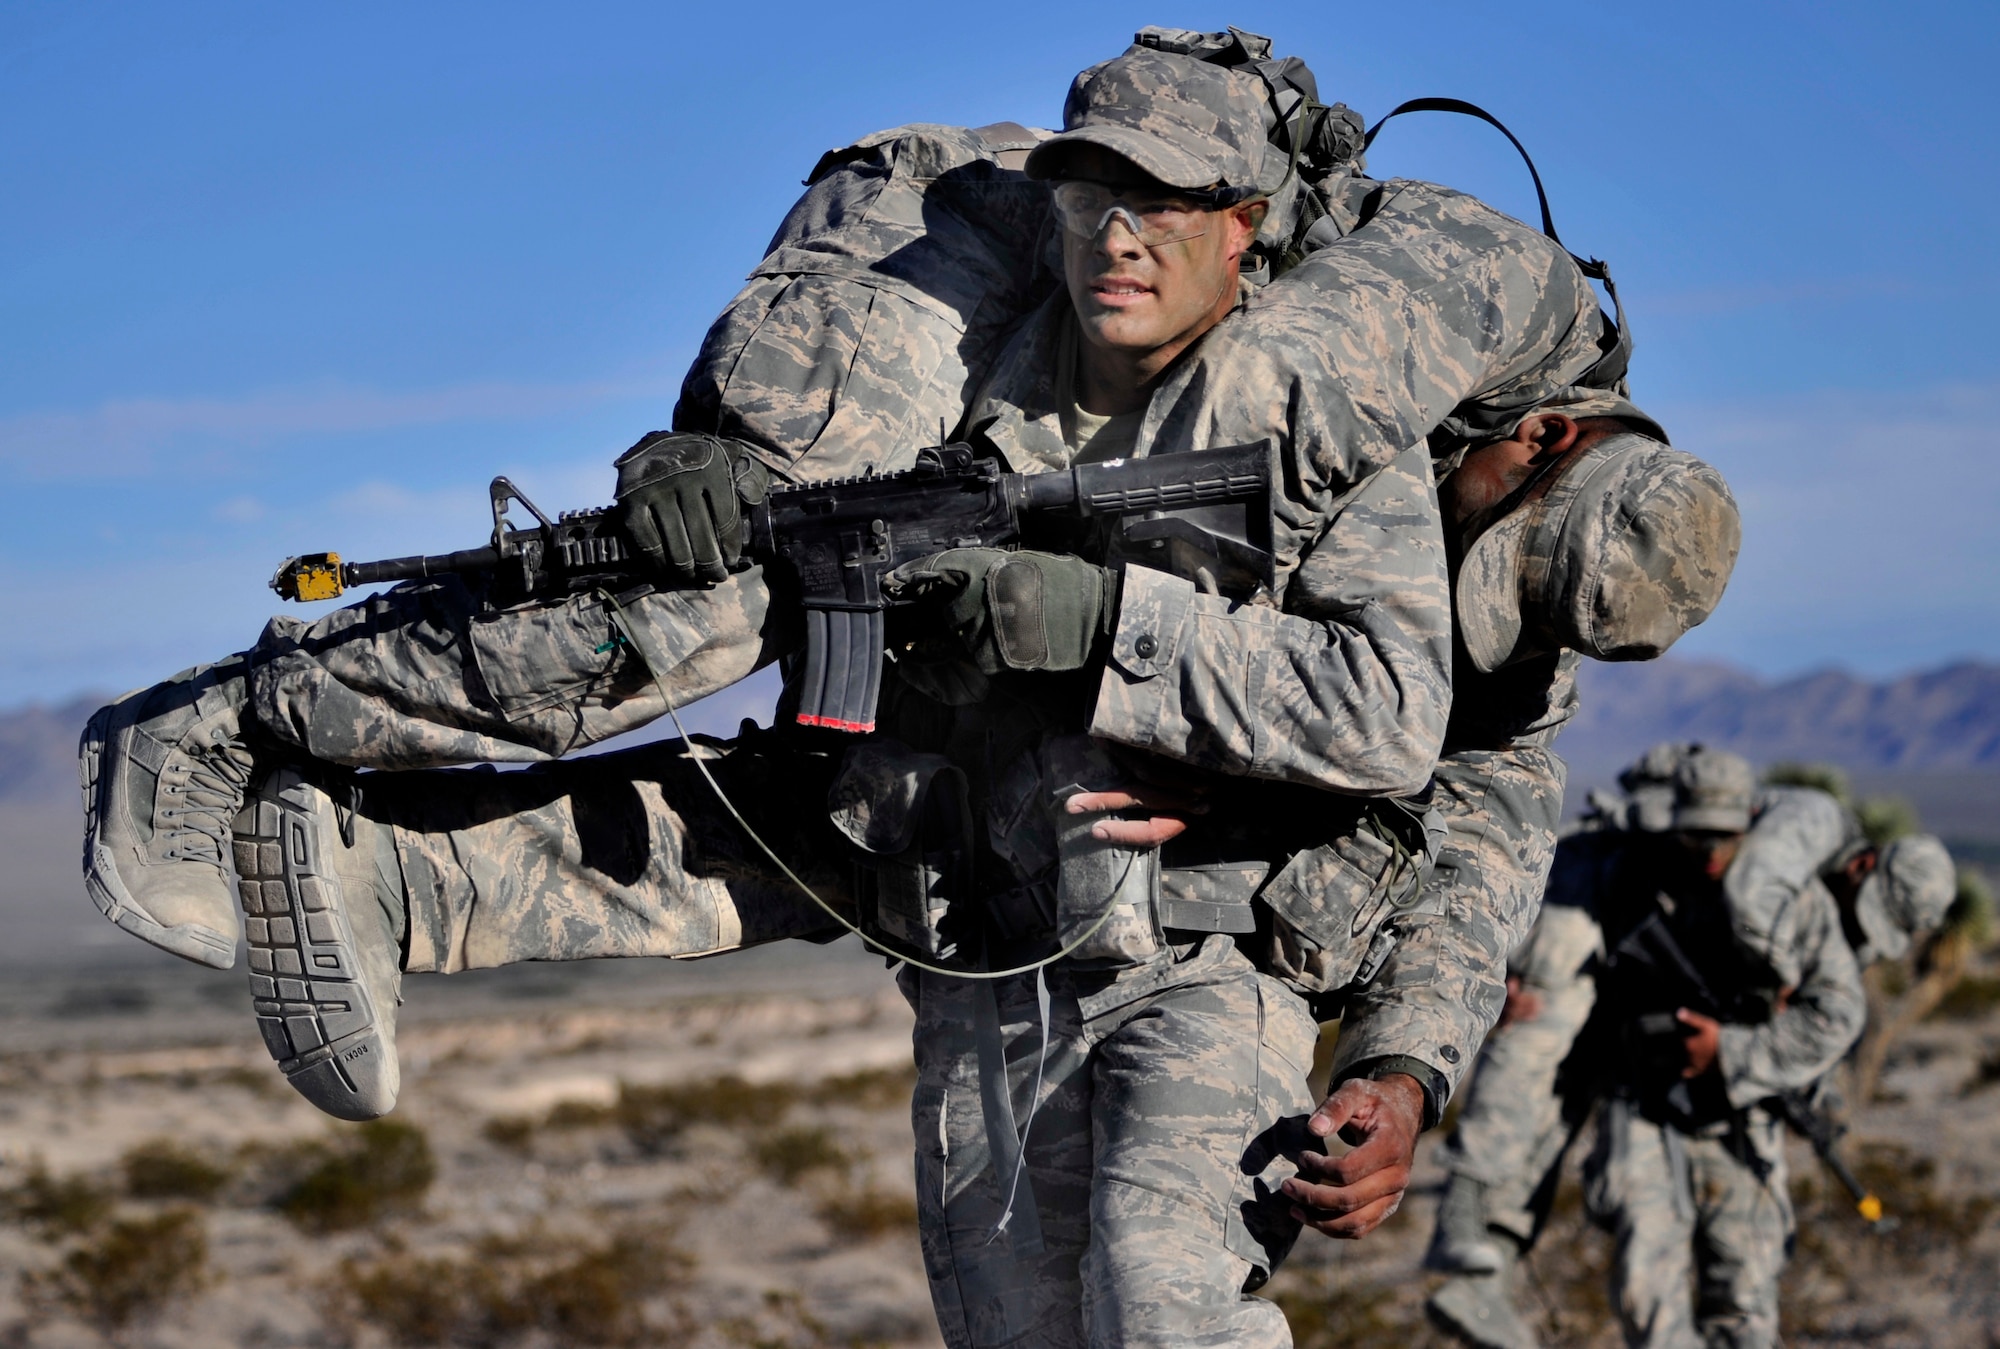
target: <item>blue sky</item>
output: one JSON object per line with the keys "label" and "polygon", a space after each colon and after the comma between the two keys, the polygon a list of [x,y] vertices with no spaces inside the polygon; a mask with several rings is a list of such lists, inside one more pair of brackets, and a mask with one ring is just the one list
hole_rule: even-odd
{"label": "blue sky", "polygon": [[[441,550],[478,541],[484,480],[506,471],[548,507],[608,501],[611,456],[668,416],[686,362],[823,150],[899,122],[1053,121],[1074,70],[1119,50],[1141,23],[1249,27],[1313,64],[1323,90],[1375,117],[1406,97],[1449,93],[1485,104],[1536,153],[1568,243],[1613,261],[1638,332],[1635,396],[1730,477],[1746,507],[1746,553],[1723,609],[1681,649],[1778,675],[1830,664],[1881,674],[2000,649],[2000,338],[1995,329],[1999,9],[1991,5],[1591,4],[823,6],[8,3],[0,15],[0,706],[140,683],[248,643],[276,603],[263,584],[283,554],[332,547],[351,556]],[[1470,121],[1429,116],[1394,123],[1375,148],[1374,171],[1453,183],[1523,216],[1533,208],[1524,172],[1498,135]]]}

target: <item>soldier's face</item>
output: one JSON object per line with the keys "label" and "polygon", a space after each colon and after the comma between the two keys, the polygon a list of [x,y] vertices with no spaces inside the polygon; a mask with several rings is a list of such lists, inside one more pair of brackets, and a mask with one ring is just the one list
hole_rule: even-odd
{"label": "soldier's face", "polygon": [[1739,851],[1742,837],[1740,833],[1703,830],[1681,830],[1673,835],[1676,844],[1707,880],[1720,882]]}
{"label": "soldier's face", "polygon": [[[1093,235],[1064,230],[1064,257],[1068,289],[1087,342],[1129,360],[1159,353],[1169,360],[1227,314],[1235,302],[1239,260],[1254,236],[1262,205],[1254,204],[1213,211],[1192,211],[1202,229],[1149,246],[1131,229],[1127,213],[1112,211]],[[1128,188],[1138,209],[1151,203],[1142,190]],[[1160,189],[1159,201],[1172,203],[1171,190]],[[1129,217],[1145,219],[1145,210],[1135,209]]]}

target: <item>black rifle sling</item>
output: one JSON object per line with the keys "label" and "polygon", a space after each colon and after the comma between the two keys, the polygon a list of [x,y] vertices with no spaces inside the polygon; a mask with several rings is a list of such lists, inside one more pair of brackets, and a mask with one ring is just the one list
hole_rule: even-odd
{"label": "black rifle sling", "polygon": [[1633,346],[1630,331],[1608,263],[1596,258],[1584,258],[1567,249],[1556,230],[1543,181],[1525,146],[1495,115],[1470,102],[1452,97],[1424,97],[1405,101],[1376,122],[1367,132],[1361,147],[1365,154],[1388,121],[1405,113],[1436,111],[1467,115],[1485,122],[1501,132],[1519,153],[1529,171],[1537,196],[1543,233],[1566,251],[1586,277],[1603,283],[1615,311],[1610,333],[1599,341],[1604,355],[1575,382],[1596,389],[1611,389],[1626,376]]}

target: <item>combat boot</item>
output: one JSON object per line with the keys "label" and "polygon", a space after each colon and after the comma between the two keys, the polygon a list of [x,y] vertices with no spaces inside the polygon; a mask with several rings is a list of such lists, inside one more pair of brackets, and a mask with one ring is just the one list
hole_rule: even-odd
{"label": "combat boot", "polygon": [[256,764],[242,734],[248,695],[247,662],[240,655],[210,666],[198,666],[148,689],[136,691],[99,710],[87,724],[78,749],[86,819],[83,867],[87,892],[105,917],[133,935],[184,958],[225,970],[234,964],[238,937],[237,904],[229,868],[229,832]]}
{"label": "combat boot", "polygon": [[1506,1264],[1506,1253],[1488,1227],[1485,1210],[1485,1184],[1456,1172],[1450,1177],[1441,1200],[1433,1236],[1425,1258],[1425,1268],[1441,1272],[1489,1274],[1499,1272]]}
{"label": "combat boot", "polygon": [[401,1084],[394,1037],[406,909],[391,827],[358,813],[351,777],[315,766],[329,784],[325,787],[298,767],[283,765],[261,783],[236,822],[234,847],[249,945],[250,983],[257,1023],[268,1049],[293,1087],[317,1108],[338,1118],[360,1122],[392,1110]]}
{"label": "combat boot", "polygon": [[1478,1349],[1539,1349],[1538,1339],[1514,1303],[1514,1273],[1518,1258],[1511,1241],[1503,1237],[1494,1242],[1502,1254],[1502,1265],[1496,1272],[1456,1275],[1448,1280],[1426,1301],[1426,1312],[1435,1325]]}

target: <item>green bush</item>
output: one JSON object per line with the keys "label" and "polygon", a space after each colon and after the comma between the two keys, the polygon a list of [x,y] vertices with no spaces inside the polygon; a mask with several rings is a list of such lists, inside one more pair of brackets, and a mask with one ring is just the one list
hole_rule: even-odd
{"label": "green bush", "polygon": [[1978,873],[1961,867],[1958,871],[1955,897],[1944,919],[1945,931],[1962,932],[1974,951],[1984,949],[1992,943],[1995,930],[1995,902],[1991,891],[1984,879]]}
{"label": "green bush", "polygon": [[1852,798],[1851,786],[1845,771],[1832,764],[1817,762],[1782,761],[1768,766],[1761,779],[1765,784],[1776,786],[1795,786],[1813,788],[1827,793],[1844,804],[1851,804]]}
{"label": "green bush", "polygon": [[231,1170],[171,1139],[158,1138],[141,1143],[127,1152],[121,1161],[127,1195],[136,1199],[182,1199],[200,1202],[211,1201],[232,1178]]}
{"label": "green bush", "polygon": [[344,1260],[327,1292],[334,1321],[373,1325],[399,1344],[415,1346],[484,1345],[536,1330],[558,1346],[619,1346],[682,1342],[690,1330],[676,1309],[664,1317],[648,1316],[646,1302],[680,1284],[692,1264],[663,1228],[631,1227],[578,1249],[576,1241],[541,1232],[513,1239],[488,1238],[466,1255],[413,1258],[393,1242],[377,1258]]}
{"label": "green bush", "polygon": [[365,1226],[393,1213],[417,1209],[436,1177],[436,1164],[425,1133],[415,1125],[386,1118],[366,1123],[330,1143],[316,1142],[296,1148],[293,1160],[307,1165],[303,1175],[280,1196],[276,1207],[302,1229],[315,1232],[331,1232]]}
{"label": "green bush", "polygon": [[208,1251],[205,1227],[198,1212],[180,1207],[149,1218],[114,1221],[103,1234],[72,1249],[55,1269],[22,1276],[24,1299],[38,1310],[68,1310],[107,1333],[113,1333],[169,1302],[199,1291],[208,1281]]}
{"label": "green bush", "polygon": [[611,1114],[636,1146],[649,1153],[668,1150],[688,1126],[698,1124],[749,1126],[773,1124],[782,1118],[792,1099],[791,1089],[777,1084],[754,1086],[733,1075],[691,1083],[648,1086],[621,1083],[620,1097]]}
{"label": "green bush", "polygon": [[757,1165],[781,1184],[792,1185],[809,1172],[824,1170],[845,1173],[855,1159],[835,1138],[829,1130],[816,1126],[797,1126],[762,1132],[754,1136],[750,1144],[750,1154]]}
{"label": "green bush", "polygon": [[20,1183],[0,1193],[0,1205],[9,1217],[52,1238],[87,1232],[101,1223],[111,1213],[112,1197],[108,1189],[80,1174],[56,1178],[38,1158]]}

